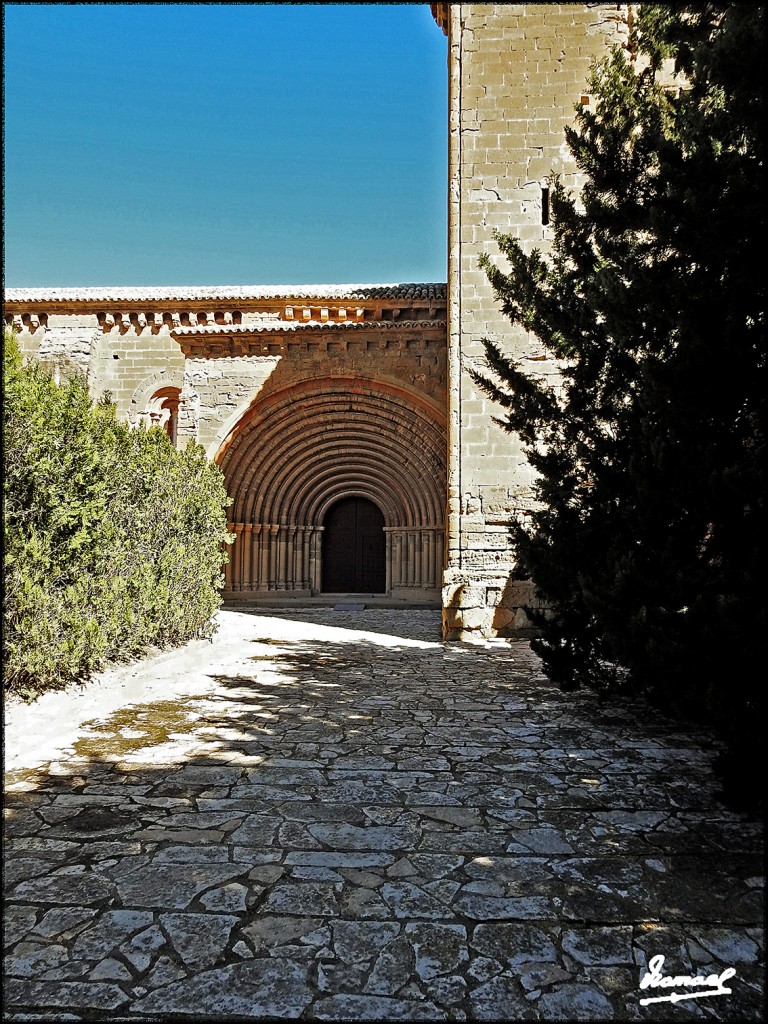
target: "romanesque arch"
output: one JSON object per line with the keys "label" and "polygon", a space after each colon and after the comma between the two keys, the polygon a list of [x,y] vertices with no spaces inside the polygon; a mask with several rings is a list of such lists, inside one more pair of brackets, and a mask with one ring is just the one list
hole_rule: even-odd
{"label": "romanesque arch", "polygon": [[175,444],[180,397],[183,386],[183,370],[165,369],[144,378],[133,393],[128,411],[128,420],[133,426],[143,421],[146,426],[159,425],[164,427]]}
{"label": "romanesque arch", "polygon": [[227,569],[226,590],[229,594],[291,591],[296,596],[322,593],[322,535],[327,511],[342,498],[358,497],[374,503],[383,513],[386,548],[386,594],[408,598],[438,595],[443,564],[446,438],[445,417],[432,401],[397,385],[354,377],[337,376],[300,382],[257,401],[241,420],[218,456],[233,503],[231,529],[237,534]]}

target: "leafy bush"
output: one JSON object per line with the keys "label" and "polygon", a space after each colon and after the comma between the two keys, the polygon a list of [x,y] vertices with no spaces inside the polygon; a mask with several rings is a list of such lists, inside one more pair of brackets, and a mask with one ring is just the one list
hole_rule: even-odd
{"label": "leafy bush", "polygon": [[4,687],[28,697],[83,676],[109,661],[138,655],[150,645],[171,646],[211,631],[220,599],[227,533],[225,508],[229,503],[220,470],[208,462],[201,447],[191,445],[179,453],[161,428],[133,430],[116,420],[115,407],[108,398],[93,405],[85,381],[77,376],[58,386],[40,365],[23,365],[12,332],[6,332],[4,350]]}

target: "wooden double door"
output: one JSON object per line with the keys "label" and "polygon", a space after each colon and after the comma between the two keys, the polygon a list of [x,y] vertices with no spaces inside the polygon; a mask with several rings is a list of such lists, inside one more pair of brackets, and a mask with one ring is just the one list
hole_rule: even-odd
{"label": "wooden double door", "polygon": [[364,498],[354,497],[342,499],[332,506],[325,517],[322,550],[322,591],[330,593],[384,593],[386,589],[386,546],[383,514],[374,503]]}

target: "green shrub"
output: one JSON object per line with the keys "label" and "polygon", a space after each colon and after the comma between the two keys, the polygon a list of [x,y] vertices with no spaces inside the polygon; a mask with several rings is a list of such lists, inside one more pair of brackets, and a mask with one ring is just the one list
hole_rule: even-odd
{"label": "green shrub", "polygon": [[115,407],[108,398],[94,406],[84,380],[77,376],[58,386],[40,365],[23,366],[12,332],[6,332],[4,350],[4,679],[5,687],[27,697],[68,683],[111,661],[138,655],[150,645],[171,646],[211,631],[220,599],[227,533],[225,508],[229,503],[220,470],[208,462],[201,447],[191,445],[179,453],[161,428],[133,430],[116,420]]}

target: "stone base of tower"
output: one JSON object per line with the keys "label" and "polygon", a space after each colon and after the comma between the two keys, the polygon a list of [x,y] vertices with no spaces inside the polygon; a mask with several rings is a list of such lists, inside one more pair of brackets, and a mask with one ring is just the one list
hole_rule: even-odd
{"label": "stone base of tower", "polygon": [[443,639],[448,640],[467,640],[500,637],[524,638],[536,635],[537,631],[526,612],[525,608],[540,608],[543,604],[536,598],[534,585],[529,581],[515,580],[511,574],[499,575],[493,572],[474,569],[470,571],[447,568],[443,576],[442,605]]}

